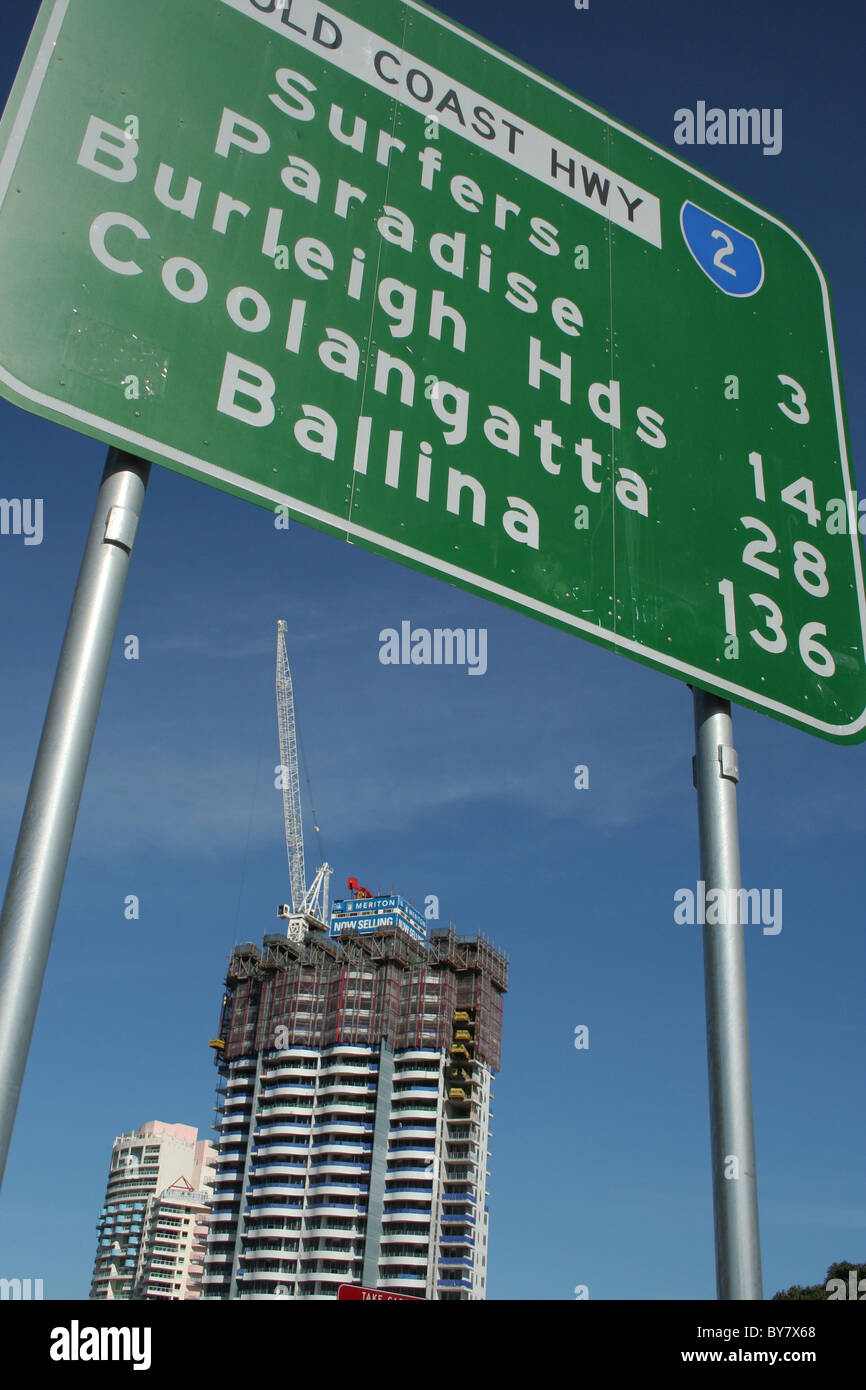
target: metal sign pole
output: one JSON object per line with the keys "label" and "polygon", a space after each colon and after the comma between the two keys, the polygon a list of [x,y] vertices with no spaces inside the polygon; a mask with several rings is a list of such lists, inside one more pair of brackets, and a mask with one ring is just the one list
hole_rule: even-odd
{"label": "metal sign pole", "polygon": [[115,449],[109,450],[50,699],[11,870],[0,923],[0,1176],[2,1180],[89,756],[137,527],[151,464]]}
{"label": "metal sign pole", "polygon": [[741,876],[736,791],[738,772],[729,702],[693,687],[696,746],[695,783],[697,792],[701,874],[708,897],[713,889],[726,889],[722,903],[717,900],[719,925],[704,922],[703,931],[717,1291],[719,1300],[762,1300],[762,1286],[743,927],[740,901]]}

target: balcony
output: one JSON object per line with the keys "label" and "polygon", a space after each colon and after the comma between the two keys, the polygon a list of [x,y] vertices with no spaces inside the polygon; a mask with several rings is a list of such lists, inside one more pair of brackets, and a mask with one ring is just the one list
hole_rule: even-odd
{"label": "balcony", "polygon": [[245,1158],[244,1152],[221,1157],[217,1162],[217,1167],[210,1186],[214,1186],[220,1181],[227,1177],[231,1179],[234,1175],[234,1170],[243,1169]]}
{"label": "balcony", "polygon": [[308,1185],[311,1190],[319,1191],[327,1187],[342,1188],[362,1188],[365,1192],[368,1186],[369,1178],[369,1168],[356,1170],[347,1166],[327,1165],[324,1171],[317,1173],[311,1173],[308,1179]]}
{"label": "balcony", "polygon": [[353,1077],[376,1075],[377,1068],[371,1068],[368,1062],[361,1058],[356,1059],[339,1061],[335,1060],[323,1061],[319,1074],[320,1078],[333,1074],[340,1074],[344,1073]]}
{"label": "balcony", "polygon": [[348,1214],[338,1217],[329,1216],[318,1211],[314,1214],[308,1215],[305,1222],[304,1239],[313,1238],[324,1235],[335,1238],[355,1239],[364,1235],[364,1224]]}
{"label": "balcony", "polygon": [[349,1200],[337,1202],[335,1198],[325,1197],[309,1198],[307,1205],[308,1212],[316,1217],[329,1216],[345,1218],[357,1214],[364,1215],[366,1211],[366,1203],[362,1201]]}
{"label": "balcony", "polygon": [[267,1101],[260,1104],[256,1124],[257,1129],[265,1121],[277,1120],[280,1116],[289,1119],[296,1116],[304,1115],[311,1117],[313,1108],[312,1101],[302,1104],[298,1101],[285,1100]]}
{"label": "balcony", "polygon": [[263,1239],[280,1239],[288,1241],[292,1240],[296,1242],[300,1237],[300,1224],[294,1228],[288,1228],[276,1224],[270,1225],[252,1226],[247,1222],[245,1234],[245,1243],[252,1244]]}
{"label": "balcony", "polygon": [[352,1162],[347,1156],[318,1156],[310,1159],[309,1168],[311,1179],[319,1178],[329,1173],[344,1177],[353,1178],[368,1177],[370,1170],[370,1162],[363,1160],[359,1162]]}
{"label": "balcony", "polygon": [[306,1149],[294,1151],[287,1151],[281,1147],[279,1149],[260,1151],[251,1163],[250,1176],[255,1179],[263,1174],[283,1172],[289,1176],[297,1176],[303,1173],[306,1167],[307,1154]]}
{"label": "balcony", "polygon": [[317,1117],[313,1126],[313,1132],[314,1136],[332,1132],[354,1134],[365,1134],[372,1133],[375,1124],[365,1119],[332,1119],[324,1121]]}
{"label": "balcony", "polygon": [[297,1263],[297,1252],[283,1252],[264,1250],[244,1253],[244,1278],[258,1277],[263,1274],[269,1273],[280,1274],[294,1274]]}
{"label": "balcony", "polygon": [[245,1218],[285,1217],[287,1207],[293,1211],[299,1211],[303,1204],[303,1189],[299,1187],[292,1190],[295,1196],[286,1195],[279,1198],[272,1196],[263,1197],[248,1205],[244,1213]]}
{"label": "balcony", "polygon": [[306,1230],[302,1238],[307,1252],[318,1246],[320,1248],[333,1248],[341,1251],[345,1250],[347,1244],[354,1244],[363,1240],[363,1232],[358,1226],[354,1226],[350,1229],[342,1229],[337,1227],[325,1226],[321,1227],[317,1226]]}
{"label": "balcony", "polygon": [[[243,1132],[229,1132],[223,1139],[218,1152],[216,1160],[216,1165],[222,1159],[228,1150],[232,1149],[236,1152],[239,1148],[243,1146],[244,1138]],[[233,1116],[229,1118],[237,1118]]]}
{"label": "balcony", "polygon": [[335,1060],[339,1057],[348,1057],[352,1059],[370,1060],[372,1049],[362,1044],[353,1044],[343,1042],[334,1044],[322,1051],[322,1058],[328,1062]]}
{"label": "balcony", "polygon": [[309,1111],[304,1119],[290,1120],[286,1119],[273,1123],[259,1123],[253,1133],[254,1144],[259,1145],[267,1144],[283,1137],[290,1142],[305,1143],[310,1133]]}
{"label": "balcony", "polygon": [[309,1245],[305,1245],[301,1258],[305,1261],[326,1255],[329,1261],[334,1262],[343,1261],[352,1265],[358,1262],[362,1257],[362,1252],[354,1250],[346,1250],[334,1245],[320,1245],[316,1247]]}
{"label": "balcony", "polygon": [[283,1076],[300,1077],[305,1080],[315,1080],[317,1073],[316,1065],[305,1065],[302,1058],[273,1055],[268,1058],[266,1054],[262,1075],[263,1080],[268,1081],[273,1078],[278,1078]]}
{"label": "balcony", "polygon": [[274,1085],[270,1085],[261,1089],[260,1094],[261,1101],[267,1102],[283,1096],[292,1096],[297,1095],[308,1096],[315,1088],[315,1081],[289,1081]]}
{"label": "balcony", "polygon": [[270,1161],[256,1166],[250,1173],[250,1190],[254,1186],[259,1187],[268,1185],[270,1179],[291,1178],[302,1178],[306,1168],[305,1160],[302,1158],[287,1162]]}
{"label": "balcony", "polygon": [[342,1139],[334,1137],[330,1138],[313,1138],[311,1145],[311,1151],[313,1155],[320,1154],[322,1150],[335,1150],[339,1152],[354,1152],[360,1154],[372,1151],[372,1142],[366,1142],[359,1137]]}
{"label": "balcony", "polygon": [[304,1184],[304,1170],[283,1169],[278,1176],[269,1177],[260,1172],[252,1174],[247,1190],[247,1198],[261,1196],[272,1190],[276,1192],[302,1192]]}
{"label": "balcony", "polygon": [[319,1107],[319,1115],[334,1111],[344,1111],[356,1113],[375,1111],[375,1101],[358,1100],[354,1099],[349,1100],[333,1099],[323,1100]]}

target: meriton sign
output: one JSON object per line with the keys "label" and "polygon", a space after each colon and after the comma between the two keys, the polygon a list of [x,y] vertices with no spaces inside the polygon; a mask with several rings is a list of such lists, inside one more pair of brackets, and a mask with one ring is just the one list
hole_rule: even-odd
{"label": "meriton sign", "polygon": [[450,581],[831,739],[866,737],[863,577],[857,528],[830,526],[834,502],[852,491],[827,283],[810,250],[777,219],[414,0],[341,0],[339,6],[286,0],[45,0],[0,132],[0,255],[5,303],[0,332],[0,391],[26,408]]}

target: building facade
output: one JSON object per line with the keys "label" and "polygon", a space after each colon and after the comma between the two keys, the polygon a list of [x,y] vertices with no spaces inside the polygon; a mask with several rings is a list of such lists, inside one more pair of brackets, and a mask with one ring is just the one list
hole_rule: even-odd
{"label": "building facade", "polygon": [[340,1284],[355,1284],[437,1300],[483,1300],[486,1290],[488,1237],[487,1183],[493,1074],[499,1067],[507,960],[484,939],[461,939],[451,930],[434,933],[428,945],[399,930],[355,931],[342,922],[337,937],[310,931],[303,940],[267,935],[262,946],[236,947],[229,968],[219,1038],[214,1040],[219,1070],[219,1144],[202,1297],[219,1299],[336,1298]]}
{"label": "building facade", "polygon": [[[193,1300],[200,1297],[201,1283],[212,1192],[212,1188],[195,1189],[187,1179],[181,1178],[168,1187],[148,1198],[144,1216],[140,1249],[132,1295],[133,1300]],[[215,1149],[210,1160],[215,1161]]]}
{"label": "building facade", "polygon": [[199,1140],[195,1127],[151,1121],[135,1131],[118,1136],[114,1141],[104,1204],[97,1227],[97,1247],[90,1295],[91,1299],[181,1299],[198,1298],[216,1153],[211,1141]]}

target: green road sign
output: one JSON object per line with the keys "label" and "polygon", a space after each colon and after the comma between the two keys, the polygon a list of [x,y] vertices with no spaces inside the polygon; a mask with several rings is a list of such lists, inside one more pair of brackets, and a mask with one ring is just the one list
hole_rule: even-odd
{"label": "green road sign", "polygon": [[414,566],[833,740],[866,737],[863,576],[828,288],[812,252],[778,219],[413,0],[340,0],[339,7],[298,0],[54,0],[44,3],[2,126],[0,177],[0,391],[23,407]]}

